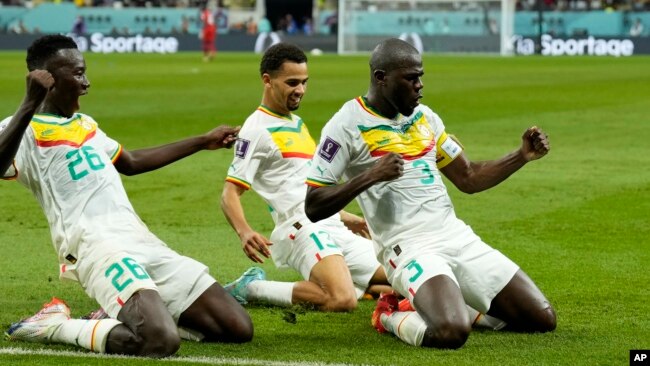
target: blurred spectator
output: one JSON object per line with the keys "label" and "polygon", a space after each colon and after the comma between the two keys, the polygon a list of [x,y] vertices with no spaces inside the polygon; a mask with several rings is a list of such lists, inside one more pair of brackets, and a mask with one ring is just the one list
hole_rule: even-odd
{"label": "blurred spectator", "polygon": [[77,16],[73,25],[71,32],[74,35],[78,37],[86,34],[86,25],[83,16]]}
{"label": "blurred spectator", "polygon": [[635,37],[641,36],[642,35],[644,30],[644,26],[640,18],[637,18],[633,24],[630,29],[630,36]]}
{"label": "blurred spectator", "polygon": [[312,19],[309,17],[304,17],[303,19],[302,32],[306,35],[312,35],[313,33],[313,28]]}
{"label": "blurred spectator", "polygon": [[215,11],[214,15],[214,19],[217,29],[227,29],[228,27],[228,16],[226,12],[221,8],[219,8]]}
{"label": "blurred spectator", "polygon": [[292,15],[293,14],[286,14],[285,18],[286,20],[286,30],[285,28],[286,33],[292,35],[292,34],[296,34],[298,31],[298,27],[296,22]]}
{"label": "blurred spectator", "polygon": [[245,22],[246,33],[250,35],[255,35],[258,33],[257,28],[257,23],[255,22],[253,17],[251,17]]}
{"label": "blurred spectator", "polygon": [[497,22],[494,18],[490,18],[488,21],[488,29],[490,34],[495,35],[499,33],[499,26]]}
{"label": "blurred spectator", "polygon": [[262,17],[258,23],[258,32],[261,33],[268,33],[272,31],[271,23],[268,18],[264,17]]}
{"label": "blurred spectator", "polygon": [[190,24],[189,20],[187,16],[183,15],[181,18],[180,33],[183,34],[188,34],[189,32],[189,28]]}
{"label": "blurred spectator", "polygon": [[436,33],[435,32],[436,24],[434,20],[430,18],[426,18],[424,21],[424,25],[423,28],[424,34],[428,35],[432,35]]}
{"label": "blurred spectator", "polygon": [[30,33],[29,31],[24,24],[23,20],[19,19],[17,23],[16,23],[8,29],[10,33],[19,34],[26,34]]}
{"label": "blurred spectator", "polygon": [[450,32],[450,28],[447,17],[446,19],[445,17],[441,26],[441,31],[443,34],[447,34]]}
{"label": "blurred spectator", "polygon": [[329,29],[329,34],[333,34],[334,35],[338,33],[338,13],[335,11],[332,15],[328,16],[325,20],[324,23]]}
{"label": "blurred spectator", "polygon": [[280,32],[285,32],[287,28],[287,21],[286,17],[281,17],[277,22],[276,26],[276,30]]}

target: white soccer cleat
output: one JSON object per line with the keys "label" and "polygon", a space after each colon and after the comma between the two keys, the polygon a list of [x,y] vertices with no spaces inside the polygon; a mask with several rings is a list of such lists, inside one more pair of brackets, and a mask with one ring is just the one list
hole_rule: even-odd
{"label": "white soccer cleat", "polygon": [[52,298],[51,302],[45,304],[41,310],[31,317],[24,319],[19,322],[12,324],[6,333],[7,339],[12,341],[16,340],[46,343],[50,340],[53,334],[64,321],[70,319],[70,310],[63,300],[56,298]]}

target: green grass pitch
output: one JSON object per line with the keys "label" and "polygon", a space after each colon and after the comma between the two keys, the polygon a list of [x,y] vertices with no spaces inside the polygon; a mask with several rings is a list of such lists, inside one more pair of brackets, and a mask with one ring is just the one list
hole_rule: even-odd
{"label": "green grass pitch", "polygon": [[[534,280],[552,302],[558,314],[558,329],[553,333],[528,335],[476,330],[461,350],[447,351],[410,347],[390,335],[378,335],[369,324],[374,301],[362,301],[356,311],[340,315],[294,310],[296,324],[286,321],[287,310],[259,305],[248,307],[255,325],[255,337],[251,344],[233,345],[183,343],[174,364],[211,363],[265,365],[301,364],[390,365],[601,365],[628,364],[629,349],[650,349],[650,241],[650,116],[650,57],[614,58],[524,58],[425,56],[424,102],[440,114],[449,131],[460,137],[471,160],[494,159],[518,147],[523,130],[534,123],[549,133],[552,148],[549,156],[530,164],[495,189],[469,196],[449,187],[457,212],[483,239],[516,261]],[[217,124],[241,124],[260,102],[262,88],[258,73],[259,54],[219,54],[214,63],[202,63],[198,52],[174,55],[87,55],[88,75],[92,84],[89,95],[82,98],[82,111],[94,117],[108,134],[130,150],[164,143],[207,131]],[[233,151],[202,152],[158,171],[122,179],[136,210],[153,231],[178,252],[202,260],[221,283],[229,282],[252,264],[242,253],[237,237],[227,224],[219,208],[220,192]],[[5,332],[11,323],[35,312],[54,295],[66,299],[77,317],[97,307],[76,283],[59,282],[57,264],[43,213],[29,192],[14,182],[3,182],[0,187],[0,327]],[[324,56],[310,58],[309,90],[298,112],[317,139],[323,124],[346,101],[366,91],[369,74],[366,57]],[[0,364],[15,365],[155,364],[149,360],[120,358],[91,358],[72,347],[1,341]],[[24,94],[24,53],[0,53],[0,114],[7,116],[15,111]],[[261,199],[250,193],[243,197],[249,221],[261,232],[269,235],[273,224]],[[292,281],[300,278],[293,271],[277,271],[269,261],[263,265],[271,279]]]}

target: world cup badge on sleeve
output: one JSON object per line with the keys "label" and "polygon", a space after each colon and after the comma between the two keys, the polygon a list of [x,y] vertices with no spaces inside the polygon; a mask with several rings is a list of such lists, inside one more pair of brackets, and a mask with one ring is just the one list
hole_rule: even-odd
{"label": "world cup badge on sleeve", "polygon": [[236,142],[235,147],[235,156],[242,159],[246,156],[248,148],[250,144],[249,140],[239,138]]}
{"label": "world cup badge on sleeve", "polygon": [[319,156],[328,161],[328,162],[332,162],[333,159],[339,150],[341,146],[340,144],[329,137],[326,138],[321,145],[319,152]]}

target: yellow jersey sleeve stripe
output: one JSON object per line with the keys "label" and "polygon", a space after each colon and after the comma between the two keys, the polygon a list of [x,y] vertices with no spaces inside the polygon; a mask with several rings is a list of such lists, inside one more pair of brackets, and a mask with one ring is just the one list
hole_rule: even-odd
{"label": "yellow jersey sleeve stripe", "polygon": [[119,147],[118,148],[110,158],[112,163],[114,164],[119,158],[121,155],[123,151],[123,148],[121,144],[117,146]]}
{"label": "yellow jersey sleeve stripe", "polygon": [[306,183],[307,185],[318,188],[318,187],[322,187],[334,185],[333,183],[329,183],[316,180],[311,178],[307,178]]}
{"label": "yellow jersey sleeve stripe", "polygon": [[248,190],[251,188],[251,184],[241,179],[235,177],[229,176],[227,176],[225,180],[228,182],[232,183],[246,190]]}

